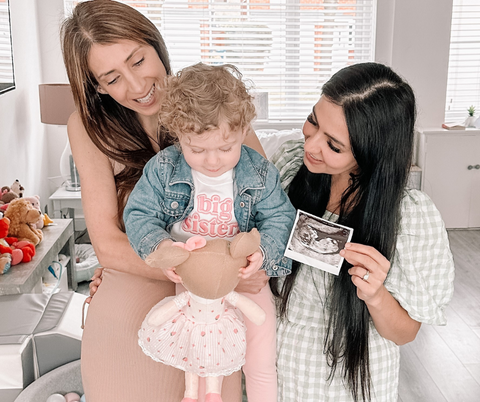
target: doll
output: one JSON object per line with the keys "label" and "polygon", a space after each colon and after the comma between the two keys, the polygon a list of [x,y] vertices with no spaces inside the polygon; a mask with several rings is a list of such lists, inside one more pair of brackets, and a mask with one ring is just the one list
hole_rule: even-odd
{"label": "doll", "polygon": [[186,387],[185,396],[182,402],[195,402],[198,398],[198,376],[206,377],[206,402],[221,402],[221,376],[229,375],[241,369],[245,361],[246,342],[245,337],[245,325],[242,317],[242,313],[258,326],[265,321],[265,313],[256,303],[233,290],[238,282],[239,268],[247,266],[247,257],[259,248],[260,235],[255,228],[251,232],[238,234],[231,243],[223,239],[207,240],[198,236],[192,237],[185,243],[173,243],[172,248],[159,250],[149,255],[145,261],[150,266],[159,268],[176,267],[176,272],[180,276],[187,291],[173,297],[166,298],[153,307],[146,317],[139,331],[139,344],[144,352],[153,359],[185,371]]}

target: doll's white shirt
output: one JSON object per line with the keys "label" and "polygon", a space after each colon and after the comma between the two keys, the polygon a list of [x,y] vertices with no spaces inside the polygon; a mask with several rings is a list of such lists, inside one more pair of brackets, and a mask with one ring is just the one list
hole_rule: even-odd
{"label": "doll's white shirt", "polygon": [[203,304],[207,305],[210,304],[214,303],[217,300],[213,299],[207,299],[199,296],[192,293],[190,293],[190,297],[197,302]]}
{"label": "doll's white shirt", "polygon": [[[206,304],[200,302],[187,291],[175,297],[167,297],[153,307],[144,320],[138,333],[139,339],[139,344],[144,352],[154,360],[202,376],[215,376],[228,375],[240,369],[245,362],[246,345],[245,326],[241,312],[230,301],[236,303],[235,292]],[[163,323],[157,326],[149,323],[150,316],[173,299],[179,310]]]}
{"label": "doll's white shirt", "polygon": [[230,240],[239,233],[238,223],[235,217],[234,210],[234,190],[233,169],[232,169],[217,177],[209,177],[192,169],[192,175],[194,183],[194,207],[190,214],[182,221],[174,224],[170,233],[173,238],[177,241],[184,242],[193,236],[198,235],[203,237],[207,240],[211,240],[220,238]]}

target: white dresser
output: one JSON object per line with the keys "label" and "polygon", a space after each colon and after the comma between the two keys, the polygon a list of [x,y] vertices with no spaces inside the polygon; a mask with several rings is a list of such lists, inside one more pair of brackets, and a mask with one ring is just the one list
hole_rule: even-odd
{"label": "white dresser", "polygon": [[419,132],[419,139],[417,163],[422,170],[422,190],[430,196],[441,213],[447,228],[480,228],[480,130],[476,129],[458,130],[446,130],[442,129],[430,130],[425,129]]}
{"label": "white dresser", "polygon": [[53,218],[70,218],[74,219],[74,228],[75,232],[79,232],[85,229],[86,227],[82,205],[81,200],[81,191],[68,191],[62,186],[55,191],[49,198],[52,202],[53,206]]}

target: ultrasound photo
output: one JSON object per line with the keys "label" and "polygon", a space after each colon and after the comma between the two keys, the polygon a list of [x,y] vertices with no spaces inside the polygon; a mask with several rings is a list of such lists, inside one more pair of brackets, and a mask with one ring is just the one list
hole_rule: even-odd
{"label": "ultrasound photo", "polygon": [[326,271],[336,275],[339,273],[343,260],[339,253],[344,247],[346,243],[350,241],[353,233],[353,229],[317,217],[300,210],[298,210],[294,226],[286,249],[285,256],[297,261],[301,262]]}

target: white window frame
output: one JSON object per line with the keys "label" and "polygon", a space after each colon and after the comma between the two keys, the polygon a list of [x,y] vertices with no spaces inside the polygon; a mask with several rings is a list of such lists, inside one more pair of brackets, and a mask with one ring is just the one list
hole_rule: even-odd
{"label": "white window frame", "polygon": [[469,115],[467,109],[472,105],[476,108],[476,116],[480,116],[480,2],[477,0],[453,0],[452,20],[447,89],[445,112],[445,121],[463,123]]}
{"label": "white window frame", "polygon": [[9,0],[1,0],[0,3],[0,95],[11,90],[15,89],[15,82],[12,45],[10,17],[9,10]]}
{"label": "white window frame", "polygon": [[[271,0],[267,3],[250,3],[245,0],[206,0],[205,4],[214,5],[218,7],[241,7],[241,15],[248,20],[246,24],[265,24],[271,29],[273,40],[264,70],[271,69],[272,73],[265,72],[264,77],[254,70],[250,75],[248,61],[238,66],[246,78],[254,82],[254,91],[258,92],[257,101],[259,116],[254,124],[255,128],[272,128],[283,129],[300,128],[314,103],[319,99],[322,83],[335,72],[349,64],[374,60],[375,50],[376,0],[355,0],[356,14],[348,18],[344,10],[339,16],[333,13],[352,4],[337,4],[337,0],[322,0],[324,10],[312,9],[312,4],[295,0]],[[201,61],[208,62],[201,57],[180,60],[179,53],[186,44],[200,43],[199,27],[193,26],[190,31],[180,31],[173,21],[173,9],[183,2],[188,10],[188,0],[121,0],[128,4],[161,5],[162,11],[166,16],[163,22],[160,17],[152,17],[141,7],[137,8],[155,23],[164,37],[170,54],[174,72],[188,65]],[[241,31],[246,25],[240,25],[228,39],[228,43],[234,43],[236,33]],[[331,47],[329,60],[324,61],[326,53],[315,53],[316,50],[324,51],[325,47]],[[67,16],[76,0],[65,0]],[[321,40],[311,34],[311,29],[324,32]],[[212,9],[206,11],[199,9],[198,14],[203,13],[212,21]],[[215,36],[210,29],[211,50],[215,50]],[[265,92],[269,93],[270,107],[265,108]],[[259,46],[247,42],[250,47],[244,51],[248,60],[249,49]],[[352,52],[355,44],[360,44],[358,55]],[[194,52],[185,52],[189,54],[202,50],[205,42],[201,43]],[[276,87],[275,76],[281,76],[280,84]],[[222,13],[227,14],[226,10],[222,10],[217,22],[222,20]],[[261,113],[266,110],[269,111],[267,119]],[[186,12],[182,24],[190,17]],[[253,56],[249,63],[255,63],[255,58],[260,56]],[[243,43],[239,43],[237,48],[246,47]],[[368,19],[369,25],[364,26],[363,22]],[[224,61],[231,62],[226,54]],[[276,72],[281,62],[281,72]],[[244,31],[253,30],[247,26]],[[360,39],[353,43],[353,37]],[[323,59],[319,59],[319,54],[323,54]]]}

